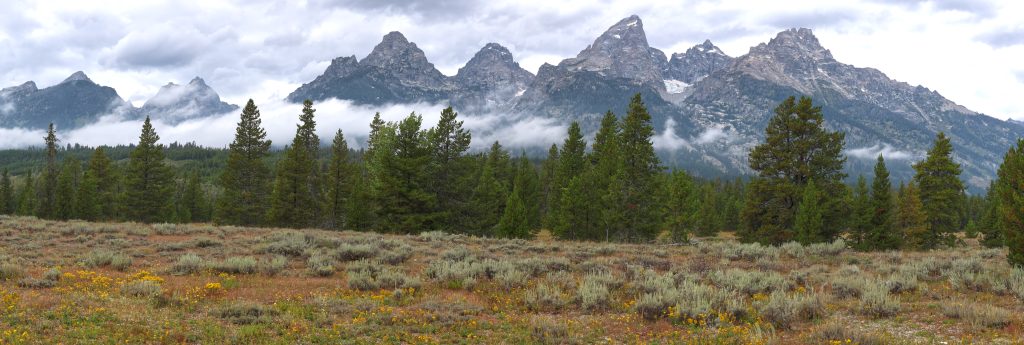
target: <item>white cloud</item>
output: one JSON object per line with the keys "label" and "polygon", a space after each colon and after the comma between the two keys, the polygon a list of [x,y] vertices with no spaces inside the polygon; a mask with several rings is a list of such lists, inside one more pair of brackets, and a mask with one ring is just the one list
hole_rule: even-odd
{"label": "white cloud", "polygon": [[676,123],[674,119],[670,118],[665,121],[665,129],[661,134],[654,137],[652,141],[655,149],[666,151],[675,151],[684,148],[691,151],[695,149],[688,140],[680,137],[676,134]]}
{"label": "white cloud", "polygon": [[861,159],[874,160],[881,154],[885,160],[906,160],[918,158],[921,155],[911,152],[898,150],[887,144],[877,144],[872,146],[855,148],[846,150],[846,154],[849,156]]}

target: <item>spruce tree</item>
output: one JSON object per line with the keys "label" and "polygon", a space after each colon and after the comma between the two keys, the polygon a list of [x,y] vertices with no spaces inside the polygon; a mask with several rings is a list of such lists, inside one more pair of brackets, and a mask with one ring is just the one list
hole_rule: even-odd
{"label": "spruce tree", "polygon": [[822,241],[824,228],[823,211],[820,203],[821,197],[817,187],[812,179],[807,184],[803,191],[802,199],[799,204],[794,223],[795,236],[797,241],[805,245]]}
{"label": "spruce tree", "polygon": [[[579,213],[579,209],[584,209],[590,207],[588,203],[593,200],[581,201],[585,199],[584,192],[590,190],[585,188],[586,183],[581,176],[589,169],[590,165],[586,158],[586,150],[587,144],[583,137],[580,127],[577,122],[572,122],[569,127],[567,136],[563,143],[558,156],[559,161],[556,172],[556,178],[552,187],[552,197],[557,198],[557,202],[551,204],[552,230],[555,236],[564,239],[578,239],[581,231],[586,224],[579,224],[573,220],[582,217],[591,218],[588,212]],[[575,181],[575,188],[570,188],[570,184]],[[568,205],[576,209],[564,209]]]}
{"label": "spruce tree", "polygon": [[174,177],[173,173],[164,161],[163,145],[157,144],[159,137],[155,131],[148,116],[144,122],[138,145],[131,153],[125,173],[125,215],[128,220],[149,223],[170,221],[173,215],[172,201],[174,185]]}
{"label": "spruce tree", "polygon": [[[842,180],[845,176],[842,169],[846,159],[842,154],[845,135],[840,132],[829,131],[824,128],[821,108],[813,105],[810,98],[801,97],[798,103],[794,97],[789,97],[775,109],[775,114],[768,122],[765,142],[755,147],[750,153],[749,162],[752,169],[758,173],[758,177],[751,182],[742,214],[743,222],[739,234],[742,241],[780,244],[794,239],[793,228],[798,205],[805,187],[811,179],[815,180],[821,196],[822,219],[825,224],[840,224],[846,212],[842,199],[847,192]],[[837,235],[840,227],[829,226],[815,240],[829,241]]]}
{"label": "spruce tree", "polygon": [[622,180],[625,176],[624,163],[621,151],[621,130],[617,116],[609,110],[602,119],[600,128],[595,137],[590,158],[593,171],[585,176],[593,180],[587,182],[593,190],[594,201],[587,206],[596,209],[583,212],[601,214],[600,232],[596,234],[589,234],[582,236],[589,239],[603,239],[608,240],[612,234],[619,235],[623,234],[626,224],[626,205],[624,185]]}
{"label": "spruce tree", "polygon": [[997,189],[999,186],[994,179],[990,184],[985,199],[985,207],[978,226],[983,236],[981,242],[985,247],[994,248],[1002,247],[1005,243],[1004,228],[1002,224],[1003,219],[1000,213],[1000,197]]}
{"label": "spruce tree", "polygon": [[940,132],[937,136],[933,147],[929,150],[925,160],[918,162],[913,166],[916,171],[914,181],[919,189],[920,197],[929,223],[928,232],[917,242],[922,245],[922,249],[933,249],[941,245],[953,245],[955,240],[954,234],[959,228],[959,207],[964,186],[958,177],[961,171],[960,165],[952,160],[953,147],[944,133]]}
{"label": "spruce tree", "polygon": [[532,162],[528,159],[525,151],[522,151],[518,159],[515,170],[515,177],[513,181],[513,189],[519,186],[520,200],[523,202],[526,209],[527,229],[532,230],[539,228],[541,219],[540,213],[541,195],[541,188],[537,170]]}
{"label": "spruce tree", "polygon": [[471,133],[463,127],[463,121],[457,120],[458,115],[450,106],[442,110],[438,125],[428,131],[427,136],[432,155],[430,167],[432,178],[430,185],[430,191],[436,196],[438,211],[438,223],[440,229],[451,231],[456,227],[466,224],[463,222],[468,207],[467,203],[471,190],[468,186],[470,167],[468,159],[465,155],[469,148],[471,140]]}
{"label": "spruce tree", "polygon": [[660,189],[658,176],[663,169],[653,147],[652,140],[654,133],[650,115],[638,92],[631,100],[625,119],[623,120],[620,141],[623,169],[623,206],[624,222],[621,227],[624,232],[623,239],[629,241],[652,239],[657,235],[660,217],[656,196]]}
{"label": "spruce tree", "polygon": [[871,213],[869,238],[870,248],[873,250],[893,250],[899,248],[901,244],[902,235],[893,229],[893,196],[891,192],[891,183],[889,179],[889,173],[886,167],[883,157],[879,155],[874,171],[874,177],[872,185],[871,200]]}
{"label": "spruce tree", "polygon": [[25,181],[19,193],[18,200],[18,206],[16,212],[17,215],[26,216],[34,215],[36,209],[37,197],[36,185],[33,181],[33,175],[31,171],[28,171],[25,175]]}
{"label": "spruce tree", "polygon": [[9,215],[14,213],[14,192],[8,170],[5,168],[0,179],[0,214]]}
{"label": "spruce tree", "polygon": [[198,171],[192,171],[186,179],[185,179],[178,204],[178,221],[187,223],[200,222],[205,222],[210,220],[210,212],[206,194],[202,186],[200,177]]}
{"label": "spruce tree", "polygon": [[860,174],[851,201],[851,213],[848,219],[850,238],[853,247],[859,250],[870,250],[869,235],[871,232],[873,213],[872,209],[871,196],[865,177]]}
{"label": "spruce tree", "polygon": [[693,194],[695,193],[693,179],[682,169],[674,169],[667,177],[668,196],[665,205],[665,228],[667,228],[674,241],[682,242],[686,242],[689,236],[688,232],[692,224],[692,217],[693,213],[692,204]]}
{"label": "spruce tree", "polygon": [[431,151],[426,138],[426,133],[421,130],[422,117],[414,113],[398,123],[389,152],[379,152],[388,155],[382,159],[379,180],[376,186],[379,207],[377,215],[380,221],[380,230],[407,234],[413,234],[434,229],[438,217],[436,211],[436,198],[429,190],[430,177],[427,169],[431,159]]}
{"label": "spruce tree", "polygon": [[268,198],[271,190],[270,171],[263,160],[268,154],[271,143],[266,137],[266,132],[261,126],[260,113],[251,98],[242,110],[233,142],[229,146],[229,150],[226,165],[218,181],[223,191],[217,200],[214,218],[216,223],[234,225],[259,225],[263,223],[268,204]]}
{"label": "spruce tree", "polygon": [[112,161],[106,154],[102,147],[97,147],[88,163],[82,188],[80,188],[86,197],[93,200],[95,208],[90,207],[80,202],[80,206],[87,208],[86,214],[96,220],[110,220],[118,218],[120,193],[119,186],[120,176]]}
{"label": "spruce tree", "polygon": [[58,183],[55,196],[56,194],[54,213],[54,218],[62,220],[77,218],[77,194],[81,172],[81,165],[78,160],[71,158],[65,159],[58,178]]}
{"label": "spruce tree", "polygon": [[271,224],[282,227],[303,228],[319,225],[321,191],[318,170],[317,156],[319,149],[319,139],[315,133],[314,109],[311,101],[305,100],[300,118],[301,123],[297,127],[296,134],[291,145],[285,151],[285,158],[278,163],[278,169],[271,198],[271,205],[267,217]]}
{"label": "spruce tree", "polygon": [[96,221],[100,217],[101,209],[97,194],[98,184],[97,178],[87,169],[84,174],[76,192],[76,218],[89,221]]}
{"label": "spruce tree", "polygon": [[56,193],[58,182],[58,177],[60,170],[57,164],[57,142],[59,141],[56,136],[54,124],[50,123],[47,131],[47,135],[44,139],[46,147],[46,165],[42,173],[41,179],[39,186],[36,216],[46,219],[51,219],[56,217],[56,209],[57,197]]}
{"label": "spruce tree", "polygon": [[476,234],[482,236],[491,234],[501,219],[509,193],[508,185],[498,175],[507,161],[507,154],[498,142],[495,142],[488,153],[475,189],[474,188],[472,202],[474,209],[474,221],[470,230]]}
{"label": "spruce tree", "polygon": [[354,171],[351,182],[352,190],[351,194],[347,201],[345,212],[345,224],[347,228],[357,230],[365,230],[373,228],[375,219],[374,198],[374,193],[369,182],[369,178],[363,164],[359,164],[354,167]]}
{"label": "spruce tree", "polygon": [[496,227],[495,231],[496,237],[507,238],[527,238],[530,234],[528,214],[527,208],[521,196],[523,190],[522,181],[518,181],[509,195],[504,208],[503,213]]}
{"label": "spruce tree", "polygon": [[601,215],[596,208],[592,207],[594,200],[593,192],[597,190],[590,184],[594,179],[589,176],[593,171],[588,169],[581,174],[572,178],[567,186],[561,194],[561,199],[559,209],[559,220],[554,229],[555,235],[562,239],[575,240],[595,240],[603,237],[604,232],[600,228]]}
{"label": "spruce tree", "polygon": [[903,247],[910,249],[921,249],[925,247],[924,239],[929,231],[929,223],[917,188],[915,184],[912,182],[906,185],[900,198],[895,221],[896,230],[903,235],[904,239]]}
{"label": "spruce tree", "polygon": [[558,147],[555,143],[549,149],[547,158],[542,162],[540,179],[541,189],[541,201],[540,211],[541,223],[540,227],[546,229],[551,230],[556,220],[554,209],[559,202],[559,190],[557,174],[560,161]]}
{"label": "spruce tree", "polygon": [[332,155],[325,181],[327,190],[325,204],[326,223],[329,228],[340,229],[351,227],[347,220],[349,204],[353,190],[354,175],[358,173],[353,165],[349,160],[349,149],[342,130],[338,129],[332,143]]}
{"label": "spruce tree", "polygon": [[1004,233],[1004,241],[1009,250],[1007,257],[1010,264],[1017,267],[1024,267],[1024,139],[1019,139],[1016,146],[1011,148],[1004,156],[1004,160],[997,172],[998,179],[996,191],[999,198],[999,212]]}
{"label": "spruce tree", "polygon": [[706,183],[699,189],[699,206],[695,208],[694,221],[693,227],[697,235],[705,237],[715,236],[721,228],[721,219],[720,206],[718,202],[718,195],[712,183]]}

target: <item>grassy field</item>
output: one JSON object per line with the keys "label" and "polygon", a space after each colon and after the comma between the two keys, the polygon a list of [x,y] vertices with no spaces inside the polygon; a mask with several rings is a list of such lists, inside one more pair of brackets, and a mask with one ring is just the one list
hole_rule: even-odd
{"label": "grassy field", "polygon": [[486,239],[432,232],[413,237],[367,233],[183,225],[62,222],[0,217],[0,343],[282,343],[426,343],[589,344],[594,343],[811,344],[1022,343],[1024,272],[1008,267],[1003,250],[982,249],[970,241],[962,248],[928,252],[859,253],[845,249],[844,243],[766,247],[740,244],[728,238],[696,239],[692,245],[650,244],[644,245]]}

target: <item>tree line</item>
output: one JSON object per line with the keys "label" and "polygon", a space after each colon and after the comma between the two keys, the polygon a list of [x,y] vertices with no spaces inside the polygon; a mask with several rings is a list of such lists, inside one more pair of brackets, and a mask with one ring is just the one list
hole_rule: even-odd
{"label": "tree line", "polygon": [[523,151],[514,156],[497,141],[486,152],[470,153],[471,134],[451,107],[444,109],[436,127],[424,128],[421,116],[414,113],[399,121],[387,122],[375,114],[364,149],[350,149],[342,131],[338,129],[327,150],[317,135],[314,104],[304,101],[293,141],[275,156],[255,104],[250,100],[242,110],[233,140],[225,152],[209,156],[189,150],[194,157],[217,160],[213,178],[205,181],[198,168],[185,169],[171,164],[148,117],[124,164],[115,163],[101,146],[84,162],[74,157],[57,158],[60,148],[53,126],[47,132],[44,164],[39,171],[21,174],[21,188],[15,188],[6,170],[0,181],[0,211],[49,219],[120,220],[144,222],[211,222],[228,225],[371,230],[398,234],[437,230],[484,236],[526,238],[543,228],[562,239],[605,241],[649,241],[661,235],[683,242],[690,236],[711,236],[722,230],[735,230],[741,241],[777,244],[793,241],[807,244],[845,237],[854,248],[863,250],[928,249],[957,244],[956,232],[966,229],[969,235],[980,233],[986,246],[1024,246],[1020,223],[1024,140],[1009,151],[986,197],[966,196],[949,138],[940,132],[925,159],[913,164],[916,174],[908,184],[892,185],[884,157],[879,156],[870,182],[862,175],[852,187],[844,183],[844,133],[826,130],[820,108],[807,97],[790,97],[777,106],[765,130],[765,141],[749,153],[749,165],[756,175],[748,180],[723,181],[695,179],[684,170],[663,167],[653,148],[651,117],[639,95],[635,95],[623,117],[607,112],[591,144],[587,142],[578,123],[571,123],[563,143],[551,145],[546,158],[534,162]]}

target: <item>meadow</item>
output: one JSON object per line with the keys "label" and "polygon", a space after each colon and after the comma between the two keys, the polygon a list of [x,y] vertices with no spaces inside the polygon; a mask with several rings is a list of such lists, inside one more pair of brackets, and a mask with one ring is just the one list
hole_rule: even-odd
{"label": "meadow", "polygon": [[691,344],[838,344],[1023,343],[1024,271],[1008,266],[1004,250],[982,248],[970,238],[956,248],[923,252],[859,252],[848,249],[843,241],[805,246],[793,242],[777,247],[738,243],[726,232],[714,238],[695,238],[689,243],[618,244],[558,241],[542,234],[531,240],[506,240],[431,232],[415,235],[395,235],[360,232],[163,224],[61,222],[25,217],[0,217],[0,344],[112,343],[429,344],[591,344],[614,343]]}

